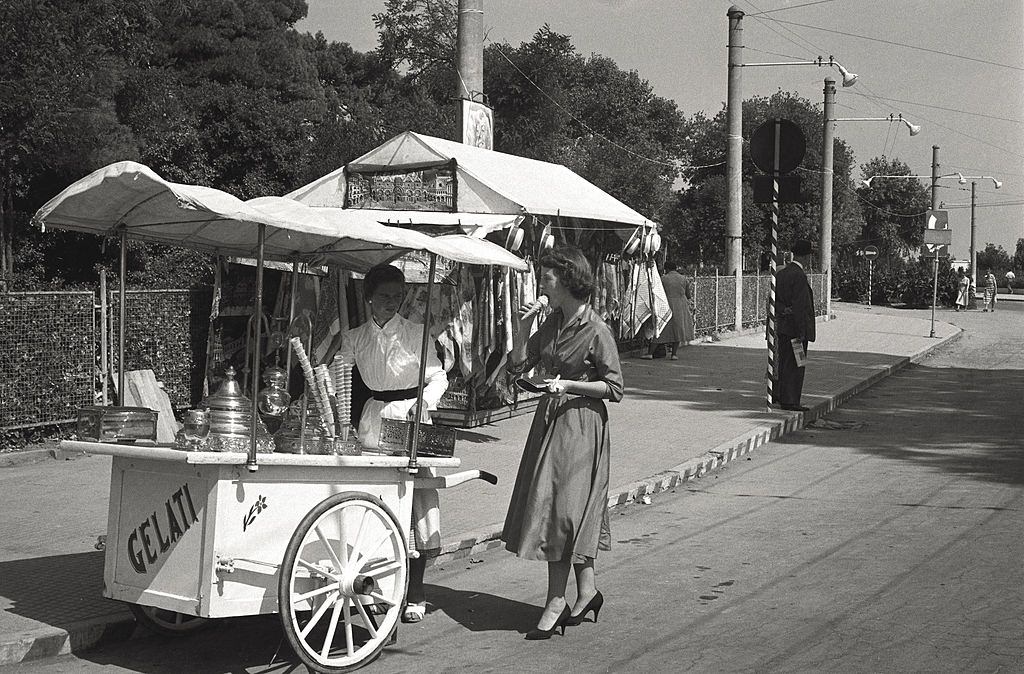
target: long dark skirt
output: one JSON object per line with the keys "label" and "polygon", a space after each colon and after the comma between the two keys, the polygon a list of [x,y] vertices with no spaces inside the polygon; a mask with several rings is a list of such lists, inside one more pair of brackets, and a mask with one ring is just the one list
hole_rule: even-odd
{"label": "long dark skirt", "polygon": [[508,550],[525,559],[581,563],[597,556],[598,550],[610,550],[611,539],[607,511],[610,444],[605,403],[593,397],[545,396],[538,406],[524,450],[501,537]]}

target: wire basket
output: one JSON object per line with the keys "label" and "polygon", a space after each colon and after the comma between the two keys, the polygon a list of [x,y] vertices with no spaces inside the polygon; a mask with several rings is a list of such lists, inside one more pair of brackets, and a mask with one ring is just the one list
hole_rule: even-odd
{"label": "wire basket", "polygon": [[[419,443],[417,452],[418,456],[439,457],[450,457],[454,456],[456,433],[455,429],[427,424],[420,424]],[[390,455],[407,456],[409,452],[410,438],[413,432],[413,425],[411,421],[388,419],[382,419],[378,446],[379,450]]]}

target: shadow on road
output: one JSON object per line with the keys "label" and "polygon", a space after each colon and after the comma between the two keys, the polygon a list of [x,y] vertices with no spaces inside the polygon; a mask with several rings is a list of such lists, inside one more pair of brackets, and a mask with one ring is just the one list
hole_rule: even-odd
{"label": "shadow on road", "polygon": [[540,611],[538,606],[490,594],[480,592],[460,590],[437,585],[425,584],[425,593],[434,607],[431,612],[438,611],[442,612],[468,630],[476,632],[491,631],[514,631],[525,633],[534,627]]}
{"label": "shadow on road", "polygon": [[[131,616],[121,603],[102,597],[104,552],[89,552],[0,562],[0,598],[7,600],[10,605],[6,610],[10,614],[17,615],[64,630],[78,622],[100,616],[122,614],[127,618]],[[69,605],[67,597],[74,597],[75,601]]]}
{"label": "shadow on road", "polygon": [[[1024,373],[1020,370],[984,370],[913,365],[869,390],[827,417],[848,428],[833,429],[809,427],[802,433],[780,439],[780,443],[806,443],[808,433],[830,443],[831,434],[843,434],[836,442],[871,455],[919,464],[936,470],[994,483],[1024,485],[1024,404]],[[887,434],[865,432],[872,424],[878,424],[883,415],[896,417],[900,432]]]}

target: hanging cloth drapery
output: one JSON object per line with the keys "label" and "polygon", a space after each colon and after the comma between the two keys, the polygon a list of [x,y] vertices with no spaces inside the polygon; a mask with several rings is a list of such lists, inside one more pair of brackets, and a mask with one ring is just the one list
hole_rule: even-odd
{"label": "hanging cloth drapery", "polygon": [[459,363],[462,374],[467,382],[472,376],[474,371],[473,366],[474,302],[475,287],[473,278],[467,265],[461,265],[459,277],[459,287],[461,294],[461,300],[456,320],[457,328],[455,337],[459,350]]}
{"label": "hanging cloth drapery", "polygon": [[633,266],[630,272],[627,297],[628,303],[623,312],[620,334],[621,338],[630,339],[637,335],[648,320],[652,318],[652,329],[653,337],[657,337],[671,318],[672,314],[661,280],[653,263],[642,263]]}

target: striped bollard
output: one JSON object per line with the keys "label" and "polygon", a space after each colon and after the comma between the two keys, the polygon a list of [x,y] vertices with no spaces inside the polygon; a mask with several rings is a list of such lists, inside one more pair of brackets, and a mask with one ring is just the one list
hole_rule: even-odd
{"label": "striped bollard", "polygon": [[772,221],[770,237],[770,275],[768,305],[766,320],[766,332],[768,347],[768,355],[766,383],[766,406],[770,411],[773,401],[773,389],[777,379],[777,355],[776,316],[776,273],[778,254],[778,244],[777,237],[779,217],[779,189],[778,176],[774,173],[773,178],[772,213]]}

